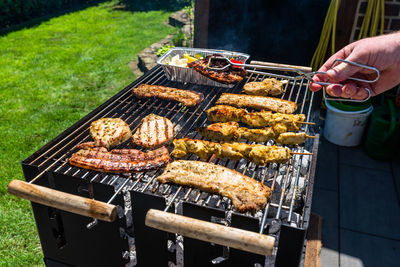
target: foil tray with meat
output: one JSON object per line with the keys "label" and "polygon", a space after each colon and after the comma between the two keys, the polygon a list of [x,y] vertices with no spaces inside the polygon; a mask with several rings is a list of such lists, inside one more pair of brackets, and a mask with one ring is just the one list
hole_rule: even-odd
{"label": "foil tray with meat", "polygon": [[244,63],[249,59],[250,55],[243,53],[221,50],[193,48],[176,47],[171,49],[157,60],[157,64],[161,65],[168,79],[172,81],[185,82],[196,84],[212,86],[233,88],[236,84],[228,84],[224,83],[208,78],[199,72],[192,68],[170,64],[169,64],[166,59],[177,56],[183,57],[183,55],[188,55],[192,57],[199,55],[203,56],[204,58],[208,56],[218,54],[238,61]]}

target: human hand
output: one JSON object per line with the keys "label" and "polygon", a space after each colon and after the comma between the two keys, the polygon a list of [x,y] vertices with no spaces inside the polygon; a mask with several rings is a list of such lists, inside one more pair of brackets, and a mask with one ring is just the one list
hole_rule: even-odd
{"label": "human hand", "polygon": [[[400,83],[400,32],[391,34],[363,39],[350,44],[343,48],[328,59],[318,71],[326,72],[326,75],[322,74],[315,74],[312,81],[319,82],[324,82],[339,83],[344,85],[343,87],[339,85],[330,85],[325,88],[329,95],[336,97],[350,98],[362,100],[368,97],[368,93],[364,88],[370,89],[372,96],[379,94],[390,89]],[[374,71],[355,66],[345,63],[340,63],[330,69],[331,65],[337,59],[343,59],[377,68],[380,72],[380,76],[379,80],[373,83],[369,83],[347,80],[350,76],[362,79],[373,80],[377,77]],[[315,91],[322,89],[321,85],[315,83],[311,83],[310,90]]]}

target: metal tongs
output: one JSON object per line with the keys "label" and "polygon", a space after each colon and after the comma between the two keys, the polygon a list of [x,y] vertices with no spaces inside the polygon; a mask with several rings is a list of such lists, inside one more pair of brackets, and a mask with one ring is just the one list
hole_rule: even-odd
{"label": "metal tongs", "polygon": [[[334,98],[328,97],[328,94],[326,94],[326,85],[338,85],[342,87],[345,86],[342,84],[326,82],[316,82],[312,79],[315,74],[326,74],[326,72],[317,71],[313,72],[305,72],[299,69],[288,67],[269,66],[249,64],[243,64],[231,62],[228,58],[224,56],[219,55],[217,56],[211,56],[207,64],[207,68],[214,70],[226,70],[231,65],[240,67],[251,68],[264,69],[268,70],[283,71],[294,72],[298,74],[297,76],[282,75],[280,74],[264,72],[253,70],[246,69],[247,72],[279,78],[287,79],[292,80],[299,80],[306,79],[309,81],[323,86],[323,95],[326,100],[333,100],[347,102],[363,102],[369,100],[371,96],[371,92],[369,88],[364,88],[368,93],[368,97],[363,100],[359,100],[348,98]],[[367,69],[374,71],[376,74],[376,78],[372,80],[361,79],[354,77],[350,77],[347,79],[351,80],[368,83],[373,83],[377,81],[380,77],[380,73],[378,69],[374,67],[362,64],[341,59],[336,59],[333,63],[330,68],[334,67],[336,63],[341,62]],[[212,67],[212,60],[224,60],[228,62],[228,64],[222,67]]]}

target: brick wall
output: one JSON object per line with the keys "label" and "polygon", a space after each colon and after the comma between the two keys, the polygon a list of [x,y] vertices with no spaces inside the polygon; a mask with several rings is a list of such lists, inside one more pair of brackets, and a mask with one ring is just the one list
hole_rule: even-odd
{"label": "brick wall", "polygon": [[[384,33],[387,33],[395,31],[400,30],[400,0],[385,0],[385,18]],[[357,40],[367,7],[368,0],[359,0],[356,14],[352,30],[351,36],[349,41],[352,42]],[[378,29],[379,32],[379,26]]]}

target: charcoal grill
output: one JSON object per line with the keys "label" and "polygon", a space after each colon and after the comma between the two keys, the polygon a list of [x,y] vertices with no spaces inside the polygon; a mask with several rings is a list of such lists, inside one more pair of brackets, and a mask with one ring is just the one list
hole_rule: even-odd
{"label": "charcoal grill", "polygon": [[[189,266],[298,266],[304,260],[305,236],[310,215],[313,184],[319,137],[317,126],[303,125],[303,130],[317,138],[307,140],[305,144],[290,149],[299,152],[313,152],[313,156],[298,155],[285,164],[269,164],[265,166],[257,166],[244,160],[237,161],[209,158],[211,162],[234,169],[269,185],[275,192],[263,211],[240,214],[234,210],[229,199],[187,187],[159,183],[156,178],[163,169],[133,174],[110,174],[87,170],[72,166],[67,163],[77,144],[90,141],[89,126],[91,122],[103,117],[119,117],[126,121],[134,133],[142,118],[151,113],[167,117],[175,124],[176,139],[185,137],[202,139],[195,129],[208,123],[204,110],[213,106],[222,92],[240,93],[244,82],[260,80],[268,77],[251,74],[241,83],[231,89],[169,81],[161,67],[157,66],[129,85],[22,162],[24,175],[27,182],[73,195],[108,203],[108,209],[100,211],[95,215],[88,214],[84,216],[53,207],[31,202],[46,266],[164,266],[173,264]],[[276,239],[271,255],[264,256],[157,230],[145,225],[145,217],[149,209],[156,209],[270,236]],[[205,99],[199,106],[187,108],[176,102],[157,99],[136,99],[132,93],[132,88],[143,83],[161,85],[203,92]],[[318,101],[308,89],[307,80],[291,81],[285,85],[285,92],[282,98],[297,102],[299,107],[297,112],[306,114],[307,121],[318,122],[319,111],[313,103]],[[125,148],[138,148],[127,142],[118,147]],[[112,218],[107,222],[99,219],[104,217]],[[302,193],[298,193],[302,182],[304,186]],[[200,160],[193,155],[186,159]],[[92,205],[85,202],[81,205]]]}

